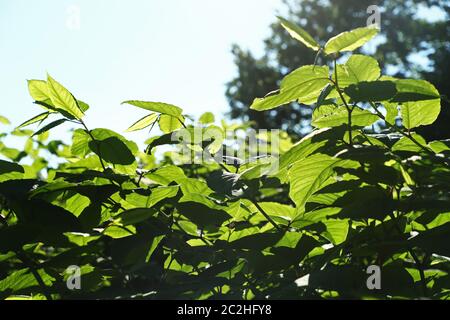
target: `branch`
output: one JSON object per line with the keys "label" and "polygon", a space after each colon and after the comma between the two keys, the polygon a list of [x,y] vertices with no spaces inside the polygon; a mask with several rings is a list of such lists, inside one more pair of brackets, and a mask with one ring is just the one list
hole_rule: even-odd
{"label": "branch", "polygon": [[353,146],[352,131],[352,126],[351,115],[353,110],[348,104],[343,95],[339,86],[337,72],[337,68],[336,57],[334,60],[334,65],[335,81],[331,80],[335,85],[337,91],[347,110],[348,114],[348,126],[349,138],[349,142],[350,146]]}

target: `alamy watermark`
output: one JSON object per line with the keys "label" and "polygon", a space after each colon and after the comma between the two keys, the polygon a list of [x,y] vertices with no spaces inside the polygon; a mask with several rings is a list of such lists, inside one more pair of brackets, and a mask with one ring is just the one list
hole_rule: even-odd
{"label": "alamy watermark", "polygon": [[81,10],[79,6],[77,5],[71,5],[67,7],[66,12],[67,15],[65,24],[68,29],[73,31],[80,30],[81,26]]}
{"label": "alamy watermark", "polygon": [[367,267],[366,273],[371,275],[366,279],[366,285],[369,290],[373,290],[375,289],[380,290],[381,288],[381,270],[380,266],[376,265],[371,265]]}
{"label": "alamy watermark", "polygon": [[66,273],[68,277],[66,281],[66,285],[69,290],[80,290],[81,288],[81,269],[79,266],[75,265],[71,265],[66,269]]}
{"label": "alamy watermark", "polygon": [[369,16],[367,19],[366,23],[368,27],[372,26],[377,28],[380,29],[381,27],[381,15],[380,8],[376,5],[369,5],[366,11],[369,15]]}

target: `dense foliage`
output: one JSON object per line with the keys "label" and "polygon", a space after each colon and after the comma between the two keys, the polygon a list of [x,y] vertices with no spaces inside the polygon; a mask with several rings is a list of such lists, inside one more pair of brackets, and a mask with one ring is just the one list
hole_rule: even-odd
{"label": "dense foliage", "polygon": [[[50,76],[45,80],[32,80],[28,83],[31,96],[44,112],[20,125],[12,134],[27,136],[23,152],[0,143],[0,153],[9,160],[0,160],[1,225],[0,230],[0,298],[62,299],[87,298],[290,299],[315,298],[449,298],[450,288],[449,267],[450,197],[449,141],[427,141],[413,131],[418,127],[432,124],[440,113],[440,94],[428,81],[381,76],[378,62],[369,56],[354,54],[344,64],[336,61],[341,53],[355,50],[376,35],[377,29],[366,27],[339,34],[322,46],[297,25],[282,19],[282,24],[291,36],[333,63],[333,67],[308,65],[296,69],[283,79],[280,89],[254,101],[251,108],[255,110],[269,110],[293,101],[313,106],[313,133],[292,144],[287,134],[280,133],[279,158],[269,157],[244,162],[224,157],[224,162],[188,162],[178,149],[166,152],[161,160],[153,155],[158,146],[183,143],[173,139],[173,133],[182,132],[184,137],[198,128],[201,132],[235,130],[246,125],[214,124],[214,117],[207,112],[196,123],[188,119],[179,107],[164,103],[129,100],[122,108],[140,107],[150,112],[131,126],[130,131],[159,126],[163,134],[149,138],[146,150],[142,153],[135,143],[108,129],[88,129],[83,118],[90,108]],[[200,151],[214,155],[224,149],[224,139],[216,138],[183,142],[194,153]],[[70,146],[58,141],[47,141],[48,130],[68,122],[77,125]],[[381,267],[381,289],[368,290],[367,269],[371,264]],[[82,288],[70,290],[66,283],[72,275],[69,266],[80,266]],[[387,129],[379,134],[368,133],[366,129],[376,122],[382,123]],[[22,127],[54,119],[34,133]],[[258,139],[274,142],[262,134]]]}
{"label": "dense foliage", "polygon": [[[450,97],[449,75],[450,37],[450,0],[328,0],[324,1],[310,0],[284,0],[284,5],[280,8],[285,16],[302,27],[316,39],[326,42],[330,34],[336,34],[366,24],[366,20],[374,14],[373,5],[378,7],[381,17],[381,30],[378,38],[369,45],[357,49],[358,53],[371,54],[377,60],[383,72],[396,77],[407,77],[422,78],[434,84],[441,94]],[[264,53],[260,56],[242,46],[235,45],[232,50],[238,75],[228,81],[226,94],[231,109],[229,115],[233,118],[251,120],[256,128],[282,128],[292,134],[303,136],[311,131],[312,108],[308,105],[296,103],[288,104],[281,108],[263,112],[256,112],[248,107],[256,96],[260,96],[277,88],[281,79],[287,74],[301,66],[314,63],[315,56],[308,53],[308,48],[289,36],[278,22],[274,22],[270,28],[270,34],[264,41]],[[442,99],[442,111],[433,126],[424,126],[417,129],[418,133],[428,139],[436,140],[450,137],[450,107],[448,99]],[[318,62],[322,64],[330,63],[331,60],[318,57]],[[423,8],[434,8],[428,12]]]}

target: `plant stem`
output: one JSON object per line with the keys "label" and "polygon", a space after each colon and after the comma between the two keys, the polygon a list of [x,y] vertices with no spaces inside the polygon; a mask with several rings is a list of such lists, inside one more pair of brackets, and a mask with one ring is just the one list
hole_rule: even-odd
{"label": "plant stem", "polygon": [[183,121],[179,118],[176,119],[182,124],[182,125],[186,130],[187,128],[187,127]]}
{"label": "plant stem", "polygon": [[79,119],[81,120],[79,120],[82,125],[85,129],[85,130],[96,145],[97,147],[98,155],[100,163],[104,172],[106,169],[106,167],[101,156],[100,148],[100,144],[99,144],[98,140],[95,139],[91,132],[87,127],[83,120]]}
{"label": "plant stem", "polygon": [[[418,269],[421,281],[422,290],[425,297],[427,297],[426,277],[425,277],[423,264],[418,257],[411,246],[407,243],[407,249],[409,253],[413,259],[417,268]],[[398,221],[396,217],[393,212],[389,212],[389,217],[393,220],[394,226],[394,227],[399,234],[400,236],[404,237],[404,232],[403,232],[398,224]],[[400,190],[395,188],[392,188],[392,194],[394,190],[397,192],[397,200],[400,201]]]}
{"label": "plant stem", "polygon": [[278,231],[281,231],[281,229],[275,221],[271,218],[270,217],[262,208],[256,201],[252,201],[252,202],[256,207],[264,216]]}
{"label": "plant stem", "polygon": [[339,86],[338,79],[337,70],[337,66],[336,57],[334,60],[334,67],[335,81],[333,81],[335,85],[337,91],[347,110],[348,116],[348,124],[349,142],[350,146],[353,146],[352,131],[352,125],[351,116],[353,109],[350,107],[345,99]]}
{"label": "plant stem", "polygon": [[428,153],[432,155],[435,155],[435,153],[427,148],[427,147],[419,143],[410,133],[406,133],[399,128],[393,124],[387,121],[385,117],[379,110],[374,102],[370,101],[369,102],[370,104],[375,111],[379,118],[381,118],[387,125],[391,127],[397,132],[403,136],[407,138],[419,147]]}
{"label": "plant stem", "polygon": [[17,252],[16,253],[17,257],[21,260],[26,267],[28,267],[33,275],[47,300],[53,300],[51,295],[48,290],[48,289],[38,271],[34,267],[35,263],[29,258],[27,257],[25,252],[21,251]]}
{"label": "plant stem", "polygon": [[[408,244],[408,249],[407,249],[409,253],[413,259],[416,266],[419,272],[423,294],[426,298],[427,296],[426,278],[424,272],[424,267],[420,260],[416,254],[410,246]],[[394,226],[397,231],[400,235],[404,235],[404,234],[398,225],[395,217],[391,212],[389,215],[394,222]]]}

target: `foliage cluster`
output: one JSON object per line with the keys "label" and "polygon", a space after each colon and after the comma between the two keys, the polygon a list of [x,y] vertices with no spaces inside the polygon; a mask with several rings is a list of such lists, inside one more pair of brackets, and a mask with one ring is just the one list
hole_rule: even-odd
{"label": "foliage cluster", "polygon": [[[73,95],[49,75],[46,80],[29,80],[28,85],[31,96],[45,111],[21,125],[10,134],[26,136],[27,141],[23,151],[0,144],[0,152],[6,160],[0,160],[0,298],[60,299],[171,298],[203,299],[404,298],[448,299],[450,286],[449,268],[450,197],[449,141],[428,141],[413,131],[418,127],[432,124],[440,113],[440,94],[428,81],[382,76],[378,62],[370,56],[353,54],[343,63],[337,63],[339,54],[357,49],[378,33],[377,29],[366,27],[339,34],[321,45],[297,25],[282,19],[281,23],[291,36],[333,63],[333,67],[316,65],[303,66],[288,74],[281,82],[280,89],[254,101],[251,109],[268,110],[294,101],[313,106],[312,124],[316,129],[298,142],[291,143],[289,136],[282,135],[278,170],[267,172],[270,162],[258,161],[234,167],[232,163],[179,164],[180,154],[168,151],[158,162],[152,152],[161,145],[174,144],[172,133],[182,130],[207,129],[236,130],[241,126],[225,124],[215,125],[213,114],[206,113],[196,122],[190,121],[179,107],[165,103],[130,100],[124,103],[148,110],[149,114],[132,125],[129,130],[141,130],[158,124],[163,134],[149,138],[145,152],[118,133],[102,128],[88,129],[83,119],[90,106]],[[76,124],[71,146],[57,140],[47,141],[49,130],[67,122]],[[366,268],[371,265],[381,266],[382,286],[380,290],[368,290]],[[68,267],[73,265],[81,267],[81,290],[69,290],[66,285]],[[212,153],[219,152],[222,142],[216,140],[189,146],[193,149],[207,149]],[[387,129],[379,134],[368,133],[366,127],[381,121]],[[23,127],[55,118],[34,133]],[[49,154],[59,160],[49,164]]]}

